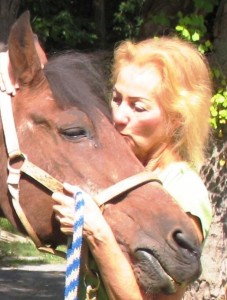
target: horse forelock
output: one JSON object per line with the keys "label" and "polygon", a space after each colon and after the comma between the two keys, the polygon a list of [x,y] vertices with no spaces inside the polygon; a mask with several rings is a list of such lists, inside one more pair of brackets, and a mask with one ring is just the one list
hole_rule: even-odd
{"label": "horse forelock", "polygon": [[94,109],[98,108],[100,110],[110,119],[110,109],[106,98],[107,92],[106,84],[100,67],[90,55],[74,52],[69,52],[71,53],[62,54],[52,57],[45,66],[44,71],[57,104],[62,107],[69,106],[75,106],[84,111],[93,113]]}

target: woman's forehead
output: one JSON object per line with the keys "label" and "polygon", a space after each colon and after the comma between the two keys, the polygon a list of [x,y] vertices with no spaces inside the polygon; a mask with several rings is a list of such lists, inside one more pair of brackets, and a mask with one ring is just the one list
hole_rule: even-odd
{"label": "woman's forehead", "polygon": [[150,64],[149,67],[147,66],[128,65],[122,68],[119,73],[114,87],[119,93],[126,93],[133,97],[139,97],[149,99],[150,94],[152,94],[155,88],[159,85],[161,81],[161,77],[159,71],[155,66]]}

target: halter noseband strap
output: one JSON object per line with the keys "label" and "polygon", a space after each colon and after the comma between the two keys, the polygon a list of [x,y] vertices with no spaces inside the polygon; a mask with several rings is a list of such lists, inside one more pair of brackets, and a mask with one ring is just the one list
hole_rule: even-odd
{"label": "halter noseband strap", "polygon": [[[62,252],[47,246],[43,245],[24,213],[19,201],[19,183],[22,172],[38,182],[52,192],[63,191],[63,184],[49,174],[32,163],[28,160],[27,156],[20,151],[12,108],[11,97],[5,93],[0,91],[0,107],[3,129],[5,138],[5,142],[8,154],[8,170],[9,172],[7,180],[8,188],[12,197],[12,202],[15,210],[21,222],[29,235],[39,250],[65,257]],[[130,190],[138,187],[149,182],[156,182],[161,183],[152,173],[147,171],[148,172],[142,172],[127,178],[109,187],[93,197],[98,206],[101,206],[114,198]],[[17,169],[13,168],[11,162],[17,159],[22,161],[21,167]]]}
{"label": "halter noseband strap", "polygon": [[128,190],[134,189],[140,186],[141,185],[151,182],[158,182],[156,183],[162,184],[160,180],[154,177],[154,174],[148,171],[144,171],[131,176],[124,179],[107,188],[98,194],[92,197],[97,204],[100,207],[107,202],[124,193],[130,191]]}

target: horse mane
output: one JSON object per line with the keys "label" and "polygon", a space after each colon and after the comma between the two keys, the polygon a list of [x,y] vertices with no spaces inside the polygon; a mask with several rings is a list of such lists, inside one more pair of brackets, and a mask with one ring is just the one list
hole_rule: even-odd
{"label": "horse mane", "polygon": [[48,81],[57,104],[61,107],[72,106],[76,105],[78,108],[87,112],[91,111],[94,112],[94,108],[98,108],[100,110],[110,119],[111,119],[110,109],[107,98],[107,84],[100,66],[100,62],[96,59],[94,55],[76,52],[68,52],[63,54],[57,54],[50,58],[44,68],[44,72]]}

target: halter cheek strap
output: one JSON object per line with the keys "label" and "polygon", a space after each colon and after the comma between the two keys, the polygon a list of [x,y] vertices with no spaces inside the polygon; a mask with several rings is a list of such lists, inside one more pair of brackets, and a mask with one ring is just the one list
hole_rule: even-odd
{"label": "halter cheek strap", "polygon": [[[7,181],[8,189],[11,195],[12,203],[17,215],[31,239],[39,250],[45,252],[57,255],[65,258],[65,253],[52,248],[43,244],[34,230],[24,212],[20,204],[19,197],[19,184],[22,172],[26,173],[27,172],[31,174],[40,174],[42,173],[38,167],[39,171],[31,172],[33,164],[29,162],[25,154],[20,151],[15,124],[13,116],[12,105],[10,96],[4,92],[0,92],[0,110],[5,140],[6,147],[8,155],[8,176]],[[53,183],[53,187],[57,190],[63,189],[61,183],[54,179],[50,185],[49,177],[47,173],[43,171],[44,173],[38,176],[44,185],[45,180],[46,181],[45,185],[50,187]],[[13,168],[12,164],[14,160],[20,160],[22,164],[21,168]]]}

